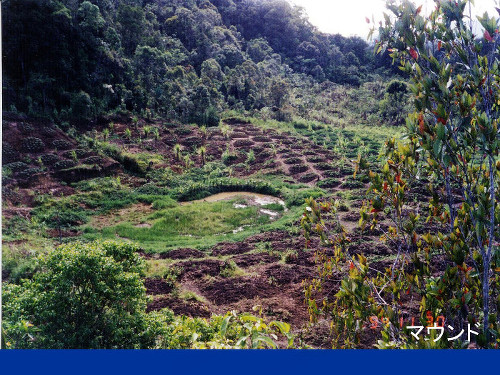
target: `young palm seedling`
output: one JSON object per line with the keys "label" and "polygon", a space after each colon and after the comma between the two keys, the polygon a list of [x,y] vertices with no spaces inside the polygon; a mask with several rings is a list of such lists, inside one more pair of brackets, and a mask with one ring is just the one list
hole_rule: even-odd
{"label": "young palm seedling", "polygon": [[181,146],[180,144],[176,144],[173,149],[175,157],[177,161],[180,161],[181,157]]}

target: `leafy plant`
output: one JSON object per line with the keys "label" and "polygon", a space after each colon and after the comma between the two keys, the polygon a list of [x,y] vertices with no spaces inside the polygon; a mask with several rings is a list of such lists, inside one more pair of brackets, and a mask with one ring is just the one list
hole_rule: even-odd
{"label": "leafy plant", "polygon": [[173,149],[176,160],[179,161],[181,160],[181,145],[179,144],[175,144]]}
{"label": "leafy plant", "polygon": [[144,126],[143,129],[144,134],[145,138],[149,138],[147,137],[152,133],[153,129],[151,126]]}
{"label": "leafy plant", "polygon": [[[482,347],[495,347],[500,339],[497,314],[499,306],[498,246],[500,215],[498,189],[500,170],[497,166],[499,147],[497,126],[499,111],[497,106],[499,94],[498,55],[494,43],[498,35],[493,27],[499,21],[485,16],[478,18],[486,31],[483,40],[476,39],[464,14],[467,1],[441,2],[428,18],[420,15],[421,9],[404,0],[400,5],[389,4],[397,19],[393,25],[388,16],[386,24],[379,29],[380,41],[375,47],[379,51],[388,50],[393,58],[412,79],[411,88],[416,112],[408,116],[404,141],[387,140],[381,168],[370,172],[369,200],[361,210],[360,227],[380,230],[382,240],[396,250],[396,256],[385,270],[370,274],[368,260],[362,255],[351,254],[346,235],[336,214],[336,207],[324,202],[309,201],[302,222],[308,242],[312,234],[319,236],[322,245],[317,251],[318,277],[303,286],[312,321],[323,315],[331,317],[335,347],[357,347],[371,316],[385,321],[379,347],[422,348],[426,347],[459,348],[469,344],[465,339],[447,340],[451,332],[445,331],[440,341],[430,343],[422,339],[415,341],[408,330],[399,323],[407,295],[419,301],[420,320],[425,326],[429,317],[446,316],[447,325],[459,327],[482,322],[482,332],[476,336],[476,344]],[[333,276],[334,272],[345,272],[339,291],[333,299],[324,298],[318,305],[315,297],[326,287],[325,280]],[[414,187],[426,185],[431,197],[426,207],[414,207],[409,199]],[[371,166],[364,157],[358,156],[355,173]],[[333,256],[320,248],[333,248]],[[422,229],[426,223],[434,223],[429,229]],[[388,227],[379,224],[383,220],[390,223]]]}
{"label": "leafy plant", "polygon": [[177,279],[182,273],[182,267],[174,266],[170,266],[167,270],[163,276],[163,278],[166,282],[167,284],[173,288],[175,288]]}
{"label": "leafy plant", "polygon": [[[459,304],[469,311],[467,315],[454,314],[458,320],[474,319],[483,321],[483,335],[477,339],[485,346],[494,338],[498,338],[496,312],[490,316],[493,301],[491,293],[496,290],[490,287],[499,283],[499,276],[495,275],[494,262],[499,251],[500,213],[498,189],[500,177],[498,123],[500,111],[498,105],[500,76],[497,69],[499,65],[497,46],[499,38],[497,26],[499,19],[486,15],[477,18],[484,29],[483,40],[476,39],[466,12],[468,1],[442,2],[428,18],[421,17],[419,8],[408,2],[388,8],[398,15],[403,22],[413,26],[403,30],[399,23],[381,28],[381,39],[377,48],[390,48],[394,59],[400,59],[402,69],[412,77],[411,89],[415,97],[415,113],[409,117],[407,130],[409,141],[407,145],[396,146],[391,142],[388,148],[388,157],[402,155],[409,159],[403,164],[394,164],[396,170],[405,168],[410,177],[421,171],[430,179],[430,189],[433,193],[428,220],[435,220],[446,226],[446,234],[429,234],[422,239],[430,248],[443,247],[447,257],[455,264],[448,269],[441,280],[446,284],[451,282],[446,273],[469,269],[463,275],[466,281],[450,286],[456,293],[442,307],[445,311]],[[418,171],[412,166],[419,160],[427,161]],[[456,305],[455,298],[467,295]],[[410,233],[404,228],[399,228],[398,233]],[[469,272],[477,272],[479,277],[472,277]],[[396,35],[403,36],[398,41]],[[428,49],[431,44],[436,49]]]}
{"label": "leafy plant", "polygon": [[202,165],[204,166],[206,162],[206,148],[205,146],[201,146],[198,150],[198,154],[199,153],[202,160]]}
{"label": "leafy plant", "polygon": [[223,136],[227,139],[229,139],[229,137],[232,132],[231,128],[227,124],[223,123],[222,122],[219,126],[221,132]]}
{"label": "leafy plant", "polygon": [[[43,270],[34,274],[32,280],[26,280],[20,285],[4,284],[3,293],[3,316],[6,336],[15,348],[119,348],[154,347],[157,335],[161,334],[161,324],[151,316],[145,315],[146,297],[140,274],[144,268],[143,262],[137,254],[137,246],[107,241],[85,244],[64,245],[39,258],[37,264]],[[27,331],[23,327],[33,327]]]}
{"label": "leafy plant", "polygon": [[125,130],[125,134],[124,132],[126,138],[130,140],[132,139],[132,133],[130,129],[128,128],[126,128]]}
{"label": "leafy plant", "polygon": [[185,155],[183,159],[184,167],[187,169],[191,168],[194,164],[194,163],[191,159],[190,155]]}
{"label": "leafy plant", "polygon": [[225,261],[220,273],[221,276],[226,278],[233,277],[237,268],[238,268],[236,264],[233,260]]}
{"label": "leafy plant", "polygon": [[[181,317],[170,319],[170,332],[162,336],[158,347],[172,349],[184,349],[189,348],[200,349],[276,349],[281,346],[287,348],[306,347],[300,341],[296,344],[296,337],[292,334],[289,323],[277,321],[266,322],[263,318],[248,314],[242,314],[232,311],[223,316],[213,316],[208,320],[197,318]],[[258,310],[260,306],[256,306],[253,310]]]}
{"label": "leafy plant", "polygon": [[157,127],[153,127],[155,128],[152,128],[151,133],[152,133],[155,140],[159,140],[160,139],[160,135],[159,130]]}
{"label": "leafy plant", "polygon": [[246,162],[249,164],[253,163],[254,161],[255,163],[255,155],[253,150],[251,150],[247,153],[247,157]]}

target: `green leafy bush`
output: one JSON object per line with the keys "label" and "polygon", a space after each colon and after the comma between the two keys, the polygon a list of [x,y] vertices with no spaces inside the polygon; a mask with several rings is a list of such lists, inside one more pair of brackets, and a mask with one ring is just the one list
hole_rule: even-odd
{"label": "green leafy bush", "polygon": [[279,189],[268,183],[259,181],[224,178],[209,180],[202,183],[194,183],[187,186],[179,188],[172,192],[172,196],[180,201],[186,201],[200,199],[210,195],[225,192],[241,191],[248,192],[252,192],[277,196],[280,194]]}
{"label": "green leafy bush", "polygon": [[217,111],[217,109],[212,106],[205,111],[205,112],[203,116],[203,125],[205,125],[208,127],[214,127],[219,126],[220,122],[220,117]]}
{"label": "green leafy bush", "polygon": [[[146,302],[145,289],[140,276],[145,264],[136,253],[138,249],[135,245],[107,241],[84,244],[78,243],[62,246],[37,259],[37,265],[42,270],[34,274],[32,279],[23,281],[21,285],[5,284],[3,292],[3,327],[11,347],[20,348],[147,348],[154,347],[162,326],[156,315],[145,314]],[[23,325],[30,327],[28,334],[22,329]]]}
{"label": "green leafy bush", "polygon": [[39,222],[44,224],[51,228],[68,228],[86,223],[88,219],[87,213],[81,209],[80,205],[74,202],[61,201],[63,202],[49,202],[33,209],[32,214]]}
{"label": "green leafy bush", "polygon": [[[163,314],[169,314],[169,332],[161,337],[158,347],[167,349],[269,349],[306,347],[300,341],[295,343],[296,337],[291,332],[289,324],[278,321],[266,322],[263,318],[248,314],[239,314],[232,312],[222,316],[212,316],[210,320],[186,317],[175,317],[164,309]],[[258,306],[253,309],[257,310]]]}

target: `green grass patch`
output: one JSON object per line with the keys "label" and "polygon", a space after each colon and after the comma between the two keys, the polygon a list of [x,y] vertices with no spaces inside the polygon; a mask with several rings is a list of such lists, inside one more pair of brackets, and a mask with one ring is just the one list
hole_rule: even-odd
{"label": "green grass patch", "polygon": [[202,202],[160,211],[150,216],[150,219],[156,220],[148,234],[157,235],[182,235],[205,236],[220,233],[227,233],[244,225],[251,225],[260,221],[262,217],[268,218],[267,215],[258,215],[258,208],[253,206],[237,209],[233,207],[233,200],[210,203]]}
{"label": "green grass patch", "polygon": [[273,211],[279,212],[283,212],[285,208],[282,204],[276,203],[272,203],[268,204],[261,206],[261,208]]}
{"label": "green grass patch", "polygon": [[[96,239],[121,239],[139,243],[146,251],[161,253],[172,249],[185,247],[201,249],[207,249],[219,242],[224,241],[234,242],[241,241],[252,235],[272,230],[281,230],[294,231],[303,210],[301,206],[294,207],[286,212],[278,219],[271,221],[269,216],[258,212],[261,207],[233,208],[234,200],[218,202],[200,202],[158,211],[148,216],[145,221],[152,226],[145,226],[137,227],[128,222],[106,227],[100,230],[89,226],[84,227],[83,239],[90,241]],[[240,229],[244,229],[233,234],[233,230]]]}

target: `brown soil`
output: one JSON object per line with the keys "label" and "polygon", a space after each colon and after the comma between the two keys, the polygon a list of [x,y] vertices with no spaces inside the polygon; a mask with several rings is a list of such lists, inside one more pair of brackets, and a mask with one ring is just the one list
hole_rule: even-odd
{"label": "brown soil", "polygon": [[[295,331],[308,344],[318,348],[331,348],[332,338],[326,321],[321,321],[311,327],[309,323],[309,315],[304,300],[303,281],[312,279],[317,276],[317,266],[315,260],[315,251],[305,249],[305,242],[301,236],[293,236],[284,231],[271,231],[252,236],[239,243],[222,242],[205,253],[190,249],[180,249],[169,252],[174,256],[169,259],[181,259],[174,264],[182,268],[182,272],[178,282],[180,289],[195,291],[205,302],[181,300],[183,298],[167,294],[149,304],[148,309],[153,310],[168,307],[177,313],[192,316],[206,317],[212,314],[223,314],[228,311],[233,310],[255,314],[254,307],[258,305],[265,317],[289,322]],[[378,256],[391,255],[395,250],[377,240],[378,234],[355,230],[349,235],[351,243],[349,250],[353,255],[361,252],[367,255]],[[323,282],[322,291],[316,296],[318,304],[325,296],[331,300],[338,290],[344,274],[339,272]],[[380,337],[380,333],[366,328],[361,332],[361,348],[371,348]],[[226,268],[227,260],[211,259],[210,256],[220,256],[233,261],[243,271],[232,277],[222,277],[221,272]],[[390,264],[389,259],[371,263],[370,273],[383,270]],[[412,314],[414,309],[418,310],[418,306],[410,294],[403,313]],[[318,249],[318,239],[313,239],[310,244],[311,249]],[[286,264],[280,257],[287,251]],[[182,257],[188,254],[192,254],[189,260]],[[263,247],[268,251],[257,250]],[[332,250],[326,253],[332,256]],[[192,260],[196,257],[205,259]]]}
{"label": "brown soil", "polygon": [[162,296],[156,299],[148,305],[147,312],[158,310],[165,308],[169,308],[175,313],[179,315],[184,315],[194,317],[201,317],[206,318],[210,317],[211,313],[208,307],[202,303],[197,301],[185,301],[181,299],[170,296]]}
{"label": "brown soil", "polygon": [[181,249],[176,249],[172,250],[167,253],[164,253],[160,255],[161,260],[162,259],[181,259],[198,258],[202,258],[206,256],[206,254],[200,251],[195,249],[185,248],[179,248]]}
{"label": "brown soil", "polygon": [[212,250],[211,254],[214,256],[225,255],[240,254],[248,252],[252,250],[248,243],[244,242],[238,242],[234,243],[228,242],[223,242],[216,245]]}
{"label": "brown soil", "polygon": [[268,278],[273,278],[275,282],[279,285],[294,284],[301,283],[305,279],[310,279],[315,276],[314,272],[310,269],[305,267],[295,267],[291,265],[285,265],[275,264],[266,269],[265,274]]}
{"label": "brown soil", "polygon": [[[49,122],[41,120],[30,120],[11,114],[2,124],[3,137],[2,142],[2,164],[8,167],[13,166],[12,175],[3,181],[3,191],[4,204],[8,207],[23,205],[33,206],[33,197],[37,195],[48,194],[55,196],[66,196],[74,193],[74,189],[65,184],[90,178],[113,175],[119,171],[119,163],[109,158],[99,156],[95,153],[79,148],[77,142]],[[37,143],[29,143],[27,139],[36,140]]]}
{"label": "brown soil", "polygon": [[253,278],[242,277],[238,278],[231,278],[218,280],[204,286],[201,289],[205,297],[216,305],[224,305],[236,302],[245,299],[251,299],[257,297],[264,297],[272,295],[274,289],[267,280],[260,278]]}
{"label": "brown soil", "polygon": [[176,264],[182,268],[181,277],[184,279],[199,279],[205,276],[215,276],[219,275],[224,265],[223,261],[208,259],[204,260],[198,261],[183,261]]}
{"label": "brown soil", "polygon": [[156,295],[162,295],[170,293],[172,290],[172,286],[168,284],[165,280],[158,278],[145,278],[144,283],[146,288],[147,294]]}
{"label": "brown soil", "polygon": [[273,256],[266,253],[261,253],[259,254],[248,254],[238,255],[231,258],[239,267],[246,268],[259,264],[264,264],[273,263],[279,260],[278,256]]}

